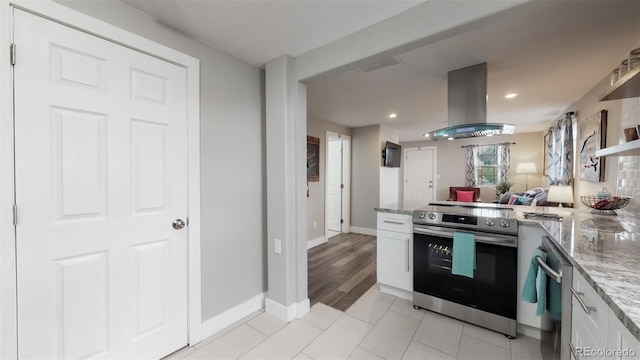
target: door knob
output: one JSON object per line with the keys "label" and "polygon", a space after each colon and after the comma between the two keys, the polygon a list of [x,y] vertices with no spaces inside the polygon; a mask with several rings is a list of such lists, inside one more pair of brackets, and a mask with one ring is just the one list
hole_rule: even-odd
{"label": "door knob", "polygon": [[172,226],[174,229],[178,230],[183,228],[187,225],[186,224],[182,219],[177,219],[173,221]]}

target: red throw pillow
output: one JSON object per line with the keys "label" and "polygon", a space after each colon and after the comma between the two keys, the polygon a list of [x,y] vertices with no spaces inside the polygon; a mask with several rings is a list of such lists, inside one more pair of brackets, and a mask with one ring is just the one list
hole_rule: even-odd
{"label": "red throw pillow", "polygon": [[474,191],[466,191],[456,190],[456,197],[457,201],[462,202],[474,202]]}

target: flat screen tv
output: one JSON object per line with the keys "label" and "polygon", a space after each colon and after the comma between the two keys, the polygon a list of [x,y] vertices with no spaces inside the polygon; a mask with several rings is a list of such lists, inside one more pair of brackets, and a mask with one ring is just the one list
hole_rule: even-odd
{"label": "flat screen tv", "polygon": [[397,144],[387,141],[384,150],[382,151],[383,165],[386,167],[400,167],[401,159],[401,146]]}

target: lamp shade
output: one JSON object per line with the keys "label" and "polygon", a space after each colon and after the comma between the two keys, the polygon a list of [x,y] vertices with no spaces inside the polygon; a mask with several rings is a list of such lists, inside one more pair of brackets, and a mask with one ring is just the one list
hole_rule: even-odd
{"label": "lamp shade", "polygon": [[564,185],[551,185],[548,192],[547,201],[551,202],[562,203],[574,203],[573,195],[573,191],[572,186]]}
{"label": "lamp shade", "polygon": [[536,167],[534,162],[523,162],[518,164],[516,169],[516,173],[521,174],[525,174],[536,173],[537,171]]}

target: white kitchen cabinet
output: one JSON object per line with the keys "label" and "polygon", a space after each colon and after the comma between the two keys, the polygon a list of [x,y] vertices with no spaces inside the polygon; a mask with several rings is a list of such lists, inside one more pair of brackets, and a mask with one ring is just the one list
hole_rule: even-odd
{"label": "white kitchen cabinet", "polygon": [[621,322],[605,302],[587,282],[582,275],[574,271],[573,293],[572,304],[572,330],[571,343],[573,347],[573,352],[577,355],[577,359],[640,359],[640,343]]}
{"label": "white kitchen cabinet", "polygon": [[637,340],[621,322],[617,317],[613,311],[609,308],[608,317],[608,326],[607,348],[612,352],[608,354],[608,359],[636,359],[640,358],[640,341]]}
{"label": "white kitchen cabinet", "polygon": [[597,359],[603,359],[607,357],[600,353],[607,347],[607,327],[609,308],[608,306],[581,274],[574,270],[573,274],[572,297],[572,333],[571,340],[572,350],[578,359],[584,358]]}
{"label": "white kitchen cabinet", "polygon": [[408,299],[412,299],[413,280],[413,232],[412,228],[411,215],[383,213],[378,213],[378,219],[377,242],[377,278],[381,291]]}

